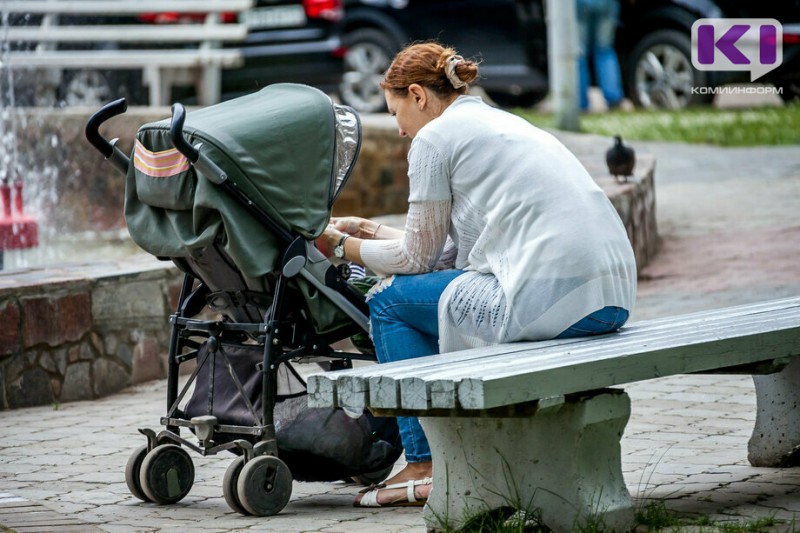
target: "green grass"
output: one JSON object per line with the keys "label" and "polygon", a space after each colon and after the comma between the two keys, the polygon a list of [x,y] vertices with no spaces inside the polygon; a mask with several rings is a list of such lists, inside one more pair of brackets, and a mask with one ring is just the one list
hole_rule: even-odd
{"label": "green grass", "polygon": [[[657,500],[648,503],[637,510],[635,516],[636,525],[630,533],[679,533],[689,531],[693,533],[777,533],[795,533],[799,531],[795,522],[788,522],[771,517],[725,521],[714,520],[707,516],[683,516],[667,508],[663,501]],[[462,528],[455,530],[447,526],[446,521],[439,524],[438,529],[446,533],[549,533],[551,530],[541,524],[541,511],[536,509],[532,512],[515,511],[511,506],[477,514],[467,521]],[[604,533],[606,529],[602,521],[590,518],[585,525],[573,529],[573,533]]]}
{"label": "green grass", "polygon": [[[774,533],[778,531],[795,532],[795,528],[771,517],[739,521],[721,522],[712,520],[707,517],[687,518],[680,518],[665,510],[647,511],[648,516],[637,515],[638,524],[630,533],[679,533],[689,531],[693,533]],[[442,530],[451,533],[550,533],[551,530],[544,526],[538,525],[535,521],[525,522],[509,522],[505,516],[499,513],[478,516],[456,532],[446,527]],[[590,524],[574,530],[574,533],[602,533],[607,530],[601,524]]]}
{"label": "green grass", "polygon": [[[751,146],[800,144],[800,102],[780,107],[766,107],[747,109],[692,108],[680,111],[646,111],[642,110],[628,111],[621,110],[605,113],[580,115],[581,131],[605,136],[621,135],[626,140],[673,141],[711,144],[721,146]],[[516,113],[539,127],[552,128],[554,123],[552,115],[517,108]]]}
{"label": "green grass", "polygon": [[733,520],[724,522],[713,520],[707,516],[682,516],[668,509],[663,501],[657,500],[648,503],[636,511],[637,532],[669,532],[692,531],[696,533],[773,533],[777,531],[792,533],[797,531],[795,523],[777,519],[773,516],[741,520]]}

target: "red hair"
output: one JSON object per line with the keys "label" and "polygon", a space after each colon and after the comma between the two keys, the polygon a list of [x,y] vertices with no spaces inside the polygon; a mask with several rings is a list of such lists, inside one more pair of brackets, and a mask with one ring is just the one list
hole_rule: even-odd
{"label": "red hair", "polygon": [[[455,89],[447,74],[447,68],[448,60],[457,54],[453,48],[443,46],[436,42],[425,42],[409,45],[397,54],[385,74],[380,86],[383,90],[389,90],[398,95],[405,96],[410,85],[415,83],[432,90],[441,97],[448,97],[454,94],[466,94],[468,85]],[[474,61],[466,59],[460,59],[454,69],[454,76],[466,84],[472,83],[478,76],[478,65]]]}

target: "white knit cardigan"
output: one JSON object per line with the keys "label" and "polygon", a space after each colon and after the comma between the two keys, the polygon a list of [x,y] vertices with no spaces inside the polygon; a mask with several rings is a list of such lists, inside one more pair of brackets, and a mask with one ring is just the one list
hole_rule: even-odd
{"label": "white knit cardigan", "polygon": [[409,211],[402,240],[374,240],[362,242],[361,255],[367,267],[383,276],[429,272],[454,256],[451,266],[467,271],[449,284],[439,301],[440,353],[504,342],[551,339],[591,312],[610,305],[632,310],[636,288],[635,258],[624,227],[610,201],[573,154],[554,137],[513,114],[487,106],[479,97],[461,96],[438,117],[422,128],[414,139],[408,155],[410,187]]}

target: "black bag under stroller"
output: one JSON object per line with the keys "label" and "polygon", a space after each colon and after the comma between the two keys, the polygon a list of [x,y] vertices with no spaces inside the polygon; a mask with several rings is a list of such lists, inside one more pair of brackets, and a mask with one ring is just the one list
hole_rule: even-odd
{"label": "black bag under stroller", "polygon": [[[229,506],[240,513],[264,516],[280,513],[290,499],[293,481],[330,481],[355,477],[368,484],[385,478],[402,451],[395,419],[335,409],[309,409],[301,369],[311,364],[326,370],[352,367],[352,360],[375,360],[369,353],[336,350],[331,346],[368,330],[368,310],[362,294],[348,283],[348,266],[334,265],[315,248],[313,241],[326,228],[334,200],[349,176],[360,150],[361,130],[357,114],[348,107],[334,104],[326,94],[305,85],[276,84],[250,95],[188,113],[180,104],[174,105],[171,119],[143,125],[138,131],[131,157],[99,135],[99,124],[126,110],[124,99],[108,104],[91,117],[85,129],[88,140],[126,176],[125,216],[132,239],[145,251],[174,263],[185,274],[178,307],[169,320],[172,328],[168,360],[167,414],[162,419],[163,431],[140,429],[148,441],[129,457],[125,478],[132,494],[142,500],[168,505],[186,497],[194,481],[194,467],[187,448],[206,456],[228,450],[240,455],[230,464],[223,481],[223,493]],[[194,362],[195,368],[182,387],[180,365]],[[181,436],[182,427],[195,435]]]}

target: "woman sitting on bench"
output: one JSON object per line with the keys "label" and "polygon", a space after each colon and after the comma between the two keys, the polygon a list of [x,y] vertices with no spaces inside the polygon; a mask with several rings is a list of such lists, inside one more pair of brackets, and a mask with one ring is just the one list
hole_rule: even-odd
{"label": "woman sitting on bench", "polygon": [[[478,97],[467,95],[468,86],[478,77],[478,64],[435,42],[409,45],[396,56],[381,83],[390,113],[396,117],[400,135],[413,138],[408,156],[410,191],[405,231],[393,229],[359,217],[336,218],[316,243],[322,252],[363,265],[383,278],[368,294],[373,342],[381,363],[501,343],[552,339],[613,332],[626,322],[635,299],[636,261],[624,227],[611,202],[572,153],[551,135],[512,114],[489,106]],[[424,433],[416,417],[398,417],[408,466],[384,483],[357,496],[356,506],[422,505],[431,490],[432,456]]]}

